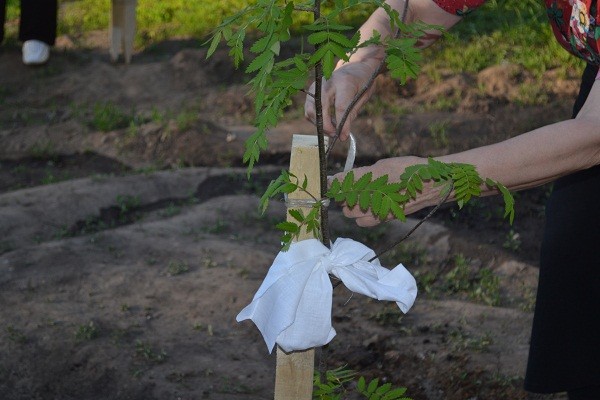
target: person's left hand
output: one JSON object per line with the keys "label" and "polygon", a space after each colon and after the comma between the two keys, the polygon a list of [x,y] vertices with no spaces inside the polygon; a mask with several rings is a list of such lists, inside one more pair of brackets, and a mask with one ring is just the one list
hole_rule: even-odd
{"label": "person's left hand", "polygon": [[[400,176],[406,168],[412,165],[426,163],[425,159],[419,157],[409,156],[383,159],[370,166],[356,168],[352,170],[354,174],[355,181],[363,175],[369,172],[373,172],[373,179],[387,174],[390,182],[397,182]],[[429,182],[424,182],[424,187],[422,192],[417,194],[417,198],[407,203],[404,210],[406,215],[413,213],[425,207],[436,205],[439,201],[439,187],[433,187],[433,184]],[[346,217],[355,219],[356,224],[362,227],[372,227],[377,225],[383,221],[373,214],[371,210],[361,210],[357,203],[352,209],[345,204],[343,206],[343,212]],[[346,173],[337,173],[332,178],[342,181]],[[391,213],[385,220],[394,219]]]}

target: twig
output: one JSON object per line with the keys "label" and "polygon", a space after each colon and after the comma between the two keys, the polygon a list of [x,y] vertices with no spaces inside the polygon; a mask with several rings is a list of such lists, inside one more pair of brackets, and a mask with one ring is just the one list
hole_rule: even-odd
{"label": "twig", "polygon": [[[320,174],[320,189],[322,195],[328,191],[327,173],[327,155],[325,145],[325,137],[323,125],[322,86],[323,73],[322,68],[322,63],[319,61],[315,66],[315,98],[316,120],[318,143]],[[330,245],[330,239],[328,217],[328,207],[321,207],[321,229],[322,243],[329,248]],[[314,17],[315,21],[320,18],[321,0],[315,0],[314,9]],[[320,46],[318,44],[315,49],[318,50]]]}
{"label": "twig", "polygon": [[294,6],[294,10],[298,11],[309,12],[314,12],[315,9],[312,7],[296,5]]}
{"label": "twig", "polygon": [[315,95],[306,90],[302,89],[299,91],[307,95],[308,96],[312,97],[314,100],[315,96]]}
{"label": "twig", "polygon": [[455,185],[451,184],[447,194],[444,197],[426,216],[422,219],[405,235],[399,241],[395,243],[391,246],[375,255],[375,256],[368,261],[371,262],[378,258],[382,255],[393,249],[395,247],[411,236],[413,232],[417,229],[437,211],[448,199]]}

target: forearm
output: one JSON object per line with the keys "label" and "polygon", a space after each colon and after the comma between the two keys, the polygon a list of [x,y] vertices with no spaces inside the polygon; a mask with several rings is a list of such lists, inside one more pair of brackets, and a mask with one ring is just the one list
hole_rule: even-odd
{"label": "forearm", "polygon": [[[466,163],[475,165],[480,175],[498,181],[512,190],[526,189],[544,184],[566,175],[600,164],[600,122],[596,118],[582,117],[549,125],[502,142],[438,158],[440,161]],[[488,189],[484,189],[484,195],[495,193]]]}
{"label": "forearm", "polygon": [[[389,0],[385,2],[398,13],[401,19],[404,18],[404,23],[410,23],[421,21],[428,24],[441,26],[445,29],[448,29],[458,22],[461,18],[447,13],[441,9],[431,0],[412,0],[406,7],[406,0]],[[361,42],[371,39],[374,31],[378,32],[381,36],[382,41],[397,34],[390,24],[390,19],[387,13],[384,9],[378,8],[370,17],[359,29]],[[385,56],[384,49],[380,46],[373,45],[360,49],[350,57],[350,62],[368,62],[377,65]],[[441,32],[434,30],[426,31],[426,35],[419,40],[418,47],[424,48],[430,45],[441,36]],[[338,63],[338,67],[344,64],[343,59]]]}

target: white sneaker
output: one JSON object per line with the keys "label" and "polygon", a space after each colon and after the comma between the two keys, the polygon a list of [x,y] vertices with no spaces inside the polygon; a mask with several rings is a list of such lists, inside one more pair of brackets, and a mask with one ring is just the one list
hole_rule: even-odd
{"label": "white sneaker", "polygon": [[28,40],[23,43],[22,50],[22,59],[24,64],[29,65],[38,65],[46,63],[48,61],[50,53],[50,46],[42,41],[36,40]]}

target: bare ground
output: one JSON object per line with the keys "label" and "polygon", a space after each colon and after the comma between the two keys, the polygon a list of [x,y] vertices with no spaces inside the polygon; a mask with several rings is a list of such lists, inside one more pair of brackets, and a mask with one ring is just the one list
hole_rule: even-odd
{"label": "bare ground", "polygon": [[[283,205],[275,203],[263,217],[256,208],[261,189],[287,162],[292,133],[312,133],[312,126],[303,120],[300,96],[281,124],[269,134],[271,147],[249,183],[240,167],[244,138],[251,134],[252,99],[247,98],[242,76],[230,64],[224,51],[207,62],[198,44],[190,41],[165,42],[136,55],[131,66],[110,64],[104,41],[92,35],[91,44],[61,38],[48,66],[24,68],[17,47],[0,48],[0,370],[0,399],[266,399],[272,397],[275,361],[251,323],[236,324],[234,315],[249,302],[278,250],[278,235],[272,224],[284,215]],[[341,287],[334,294],[334,325],[339,335],[316,355],[319,370],[346,365],[369,378],[377,377],[408,388],[408,395],[417,400],[454,399],[540,399],[564,397],[527,394],[521,389],[536,291],[538,250],[548,186],[517,194],[517,216],[513,227],[502,221],[499,199],[481,199],[459,213],[455,207],[445,207],[408,240],[382,258],[389,267],[403,262],[416,276],[422,290],[413,309],[404,317],[391,305],[353,296]],[[353,127],[359,138],[359,164],[366,164],[381,157],[405,154],[438,155],[496,141],[569,116],[571,101],[554,102],[556,97],[574,98],[577,79],[560,78],[551,70],[541,81],[509,64],[486,70],[475,76],[444,73],[434,79],[426,75],[402,88],[381,76],[378,94]],[[379,251],[395,241],[417,221],[389,223],[373,230],[357,229],[332,208],[333,235],[357,238]],[[338,145],[332,163],[337,169],[346,149]]]}

